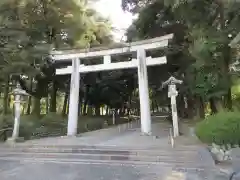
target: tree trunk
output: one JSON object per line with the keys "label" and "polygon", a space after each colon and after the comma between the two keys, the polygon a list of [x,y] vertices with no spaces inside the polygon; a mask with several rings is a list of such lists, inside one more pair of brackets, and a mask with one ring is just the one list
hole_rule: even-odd
{"label": "tree trunk", "polygon": [[106,110],[105,115],[109,115],[109,106],[106,106]]}
{"label": "tree trunk", "polygon": [[82,109],[82,97],[79,93],[79,97],[78,108],[78,115],[79,115],[83,114],[81,113]]}
{"label": "tree trunk", "polygon": [[66,110],[66,114],[69,114],[69,107],[70,99],[69,101],[69,96],[68,94],[67,106]]}
{"label": "tree trunk", "polygon": [[87,105],[87,110],[86,115],[92,116],[93,114],[93,110],[92,105]]}
{"label": "tree trunk", "polygon": [[100,116],[100,105],[96,105],[95,108],[95,114],[96,116]]}
{"label": "tree trunk", "polygon": [[55,80],[54,79],[52,85],[53,83],[53,85],[51,93],[51,96],[50,101],[51,99],[50,103],[50,107],[49,111],[52,112],[57,112],[57,84]]}
{"label": "tree trunk", "polygon": [[195,111],[196,117],[194,118],[205,118],[205,109],[203,99],[201,97],[197,97],[196,106],[196,113]]}
{"label": "tree trunk", "polygon": [[152,99],[151,105],[152,113],[155,113],[155,109],[154,102]]}
{"label": "tree trunk", "polygon": [[8,96],[9,92],[9,78],[8,76],[5,83],[4,92],[4,98],[3,109],[3,113],[6,115],[8,113],[9,107],[9,94]]}
{"label": "tree trunk", "polygon": [[[29,96],[28,99],[27,111],[27,115],[30,115],[31,111],[32,100],[32,96]],[[33,78],[31,78],[30,87],[31,92],[32,90],[33,82]]]}
{"label": "tree trunk", "polygon": [[[230,84],[226,85],[228,86],[228,91],[226,96],[224,97],[225,103],[226,108],[227,108],[230,110],[232,110],[232,105],[231,88],[232,83],[231,80],[229,66],[231,62],[232,57],[231,56],[231,48],[227,43],[223,48],[222,50],[224,58],[223,71],[224,75],[226,79],[226,82]],[[227,17],[224,11],[225,11],[224,2],[219,0],[215,1],[217,2],[219,10],[220,30],[221,29],[223,32],[225,28],[225,22],[226,24]],[[222,109],[222,103],[220,102],[216,102],[218,107],[216,108],[220,108],[221,111]]]}
{"label": "tree trunk", "polygon": [[87,112],[87,100],[85,98],[84,101],[82,112],[83,115],[86,115],[87,114],[86,110]]}
{"label": "tree trunk", "polygon": [[223,105],[221,99],[215,98],[210,98],[209,103],[210,101],[210,106],[213,114],[214,114],[222,110],[223,110]]}
{"label": "tree trunk", "polygon": [[228,110],[232,110],[232,95],[231,88],[229,88],[228,91],[227,95],[225,97],[225,105]]}
{"label": "tree trunk", "polygon": [[156,108],[156,112],[159,112],[159,107],[156,99],[154,102]]}
{"label": "tree trunk", "polygon": [[181,118],[185,118],[185,111],[184,100],[184,96],[180,94],[177,98],[177,104],[178,116]]}
{"label": "tree trunk", "polygon": [[209,100],[211,111],[212,115],[213,114],[217,113],[217,109],[215,105],[214,100],[215,99],[211,98]]}
{"label": "tree trunk", "polygon": [[29,115],[30,115],[31,111],[32,97],[30,95],[28,98],[27,109],[27,110],[26,114]]}
{"label": "tree trunk", "polygon": [[89,87],[87,84],[86,89],[86,90],[84,94],[84,101],[83,108],[82,112],[84,112],[81,114],[86,115],[87,114],[86,110],[87,112],[88,97],[89,91]]}
{"label": "tree trunk", "polygon": [[65,93],[63,106],[62,110],[62,114],[63,116],[66,115],[67,111],[68,95],[69,97],[68,93]]}
{"label": "tree trunk", "polygon": [[34,97],[33,102],[33,107],[32,114],[38,116],[40,116],[41,110],[41,98],[38,97]]}
{"label": "tree trunk", "polygon": [[46,104],[45,102],[46,106],[46,115],[49,111],[49,100],[48,95],[45,99]]}
{"label": "tree trunk", "polygon": [[137,115],[140,116],[140,108],[137,108]]}
{"label": "tree trunk", "polygon": [[101,115],[104,115],[104,107],[101,107]]}

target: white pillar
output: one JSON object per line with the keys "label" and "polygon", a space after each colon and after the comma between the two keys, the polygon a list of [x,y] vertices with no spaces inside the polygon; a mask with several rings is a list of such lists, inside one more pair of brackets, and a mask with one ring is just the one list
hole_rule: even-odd
{"label": "white pillar", "polygon": [[80,75],[79,71],[80,61],[78,58],[72,60],[72,70],[71,79],[70,90],[69,109],[68,120],[68,124],[67,135],[70,136],[74,136],[77,134],[78,116],[78,111],[79,97],[80,79]]}
{"label": "white pillar", "polygon": [[141,117],[140,115],[141,121],[141,130],[142,134],[146,135],[150,135],[151,133],[151,120],[150,107],[149,98],[148,79],[146,61],[146,53],[144,49],[140,49],[137,51],[138,67],[138,77],[139,91],[140,105]]}
{"label": "white pillar", "polygon": [[115,110],[112,111],[113,114],[112,115],[113,125],[115,125]]}
{"label": "white pillar", "polygon": [[12,137],[12,139],[16,140],[19,136],[20,119],[21,109],[21,104],[20,99],[21,101],[20,97],[22,96],[18,95],[15,95],[14,103],[15,111],[14,123],[14,127]]}
{"label": "white pillar", "polygon": [[172,115],[173,129],[173,133],[174,137],[180,136],[179,135],[179,131],[178,118],[177,110],[176,101],[176,97],[178,94],[177,89],[176,91],[176,86],[175,84],[171,84],[170,86],[169,84],[169,95],[171,99],[171,105]]}

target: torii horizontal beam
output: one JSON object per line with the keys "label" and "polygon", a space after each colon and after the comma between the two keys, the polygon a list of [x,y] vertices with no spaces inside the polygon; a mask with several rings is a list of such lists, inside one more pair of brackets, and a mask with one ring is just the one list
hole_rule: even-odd
{"label": "torii horizontal beam", "polygon": [[115,55],[126,54],[128,53],[137,51],[139,49],[149,50],[154,49],[165,47],[168,45],[168,41],[173,38],[173,34],[170,34],[163,36],[146,40],[138,41],[130,43],[124,43],[119,47],[116,48],[112,47],[95,48],[76,50],[55,51],[52,51],[50,54],[53,60],[59,61],[69,59],[74,59],[78,58],[83,59],[98,57],[102,57],[108,55]]}
{"label": "torii horizontal beam", "polygon": [[[80,65],[79,70],[80,73],[94,72],[111,70],[126,69],[133,68],[137,68],[138,64],[138,63],[137,59],[133,59],[130,61],[121,62],[111,63],[107,63],[95,65]],[[167,60],[165,56],[163,57],[154,58],[148,57],[146,59],[146,65],[148,66],[152,66],[156,65],[165,64],[167,63]],[[57,69],[56,72],[57,75],[71,74],[73,70],[72,66],[68,66],[67,68]]]}

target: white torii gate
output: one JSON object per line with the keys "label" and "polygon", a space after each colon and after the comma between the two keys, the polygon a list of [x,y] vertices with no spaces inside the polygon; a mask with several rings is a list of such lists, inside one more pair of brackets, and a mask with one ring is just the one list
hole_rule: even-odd
{"label": "white torii gate", "polygon": [[[171,34],[160,37],[146,40],[123,44],[121,48],[112,48],[101,50],[97,50],[91,49],[87,52],[84,50],[75,51],[77,50],[61,51],[53,51],[51,54],[52,59],[56,61],[72,60],[72,66],[68,66],[67,68],[57,69],[56,71],[56,75],[71,74],[70,95],[68,123],[67,136],[74,136],[77,134],[78,112],[80,77],[80,73],[94,72],[110,70],[124,69],[131,68],[138,68],[138,80],[139,88],[141,119],[141,132],[146,135],[151,135],[151,120],[148,85],[147,66],[151,66],[163,64],[167,63],[166,57],[157,57],[159,58],[146,57],[146,50],[159,49],[168,46],[168,42],[173,38],[173,34]],[[132,53],[133,52],[137,52],[137,59],[133,59],[130,61],[111,63],[111,55],[119,55]],[[104,62],[103,64],[92,65],[88,65],[80,64],[84,59],[95,58],[98,57],[103,58]]]}

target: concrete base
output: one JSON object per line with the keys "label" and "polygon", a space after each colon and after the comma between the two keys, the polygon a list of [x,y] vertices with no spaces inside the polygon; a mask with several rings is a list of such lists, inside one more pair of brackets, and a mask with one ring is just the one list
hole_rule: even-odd
{"label": "concrete base", "polygon": [[141,136],[153,136],[152,133],[153,132],[149,133],[145,133],[141,132]]}
{"label": "concrete base", "polygon": [[9,138],[8,138],[6,142],[7,143],[11,144],[15,143],[19,143],[24,142],[24,137],[12,138],[13,137]]}

